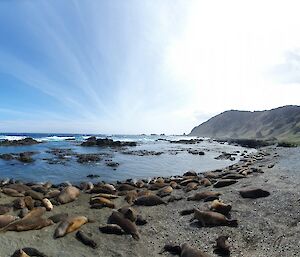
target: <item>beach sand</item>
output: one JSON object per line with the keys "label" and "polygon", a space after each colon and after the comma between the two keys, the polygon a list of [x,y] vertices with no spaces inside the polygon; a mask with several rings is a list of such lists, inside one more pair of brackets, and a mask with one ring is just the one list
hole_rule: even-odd
{"label": "beach sand", "polygon": [[[206,208],[210,203],[187,201],[186,197],[199,191],[212,190],[211,186],[207,188],[201,187],[196,191],[185,193],[180,189],[174,190],[173,195],[184,196],[183,200],[177,201],[164,205],[149,207],[134,206],[137,210],[148,222],[145,226],[137,226],[141,237],[139,241],[134,240],[130,235],[110,235],[101,233],[98,229],[100,225],[106,224],[112,210],[108,208],[98,209],[90,209],[89,200],[90,194],[81,193],[78,199],[71,203],[54,207],[53,211],[45,213],[49,216],[66,211],[70,216],[85,215],[96,222],[83,225],[81,230],[91,235],[98,244],[98,249],[93,249],[83,244],[75,238],[75,232],[69,234],[62,238],[56,239],[52,238],[57,224],[36,231],[18,232],[8,232],[0,233],[0,257],[11,256],[15,250],[25,247],[33,247],[49,256],[56,257],[103,256],[107,257],[126,256],[174,256],[169,253],[159,254],[166,243],[171,242],[181,244],[186,242],[212,256],[218,256],[213,253],[216,237],[228,234],[231,253],[231,256],[243,256],[248,257],[259,256],[263,257],[270,256],[300,256],[300,192],[299,188],[300,182],[300,171],[299,148],[283,148],[269,147],[262,150],[271,154],[256,162],[253,167],[261,168],[264,173],[256,173],[238,181],[236,184],[222,188],[213,189],[222,193],[220,197],[224,202],[232,204],[231,217],[238,220],[238,227],[202,227],[190,222],[192,215],[181,216],[179,212],[185,209],[194,208]],[[237,191],[248,186],[260,187],[268,191],[272,194],[266,198],[250,199],[243,199]],[[15,198],[6,196],[1,192],[0,204],[12,202]],[[123,197],[113,201],[118,208],[128,204]],[[274,168],[268,168],[268,164],[275,164]]]}

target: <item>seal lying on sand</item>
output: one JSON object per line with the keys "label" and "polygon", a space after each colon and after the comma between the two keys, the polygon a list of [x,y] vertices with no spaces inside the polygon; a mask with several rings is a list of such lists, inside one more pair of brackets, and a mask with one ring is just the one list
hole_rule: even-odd
{"label": "seal lying on sand", "polygon": [[81,231],[78,231],[76,234],[76,238],[84,244],[93,248],[97,248],[97,243],[86,235],[86,234]]}
{"label": "seal lying on sand", "polygon": [[123,214],[117,211],[113,211],[113,212],[109,218],[108,221],[108,223],[115,224],[119,225],[125,232],[126,233],[131,234],[132,236],[135,240],[139,240],[140,238],[136,225],[131,221],[129,219],[125,218]]}
{"label": "seal lying on sand", "polygon": [[61,222],[56,229],[54,234],[54,238],[57,238],[65,236],[67,234],[77,230],[83,225],[87,223],[88,222],[88,218],[84,216],[76,216],[78,217],[70,218],[69,218]]}
{"label": "seal lying on sand", "polygon": [[196,219],[202,226],[231,226],[235,227],[238,225],[237,220],[232,220],[228,219],[222,214],[216,212],[210,211],[200,211],[196,209],[195,209],[194,213],[194,217],[190,220],[192,221]]}
{"label": "seal lying on sand", "polygon": [[226,204],[219,200],[214,200],[211,204],[210,209],[216,212],[218,212],[224,215],[228,215],[232,208],[233,207],[229,204]]}
{"label": "seal lying on sand", "polygon": [[135,205],[152,206],[163,204],[167,205],[165,204],[168,204],[159,197],[160,196],[154,195],[147,195],[149,196],[144,196],[137,198],[134,202]]}
{"label": "seal lying on sand", "polygon": [[198,201],[206,199],[204,198],[213,197],[217,197],[222,194],[221,193],[212,191],[205,191],[201,192],[198,192],[192,196],[190,196],[186,199],[189,201]]}
{"label": "seal lying on sand", "polygon": [[230,247],[227,242],[228,236],[219,236],[216,240],[216,244],[214,252],[215,253],[221,256],[230,256]]}
{"label": "seal lying on sand", "polygon": [[62,190],[57,199],[61,204],[65,204],[73,201],[79,196],[80,192],[78,188],[72,186],[68,186]]}
{"label": "seal lying on sand", "polygon": [[23,257],[32,256],[43,257],[47,257],[47,255],[41,252],[34,248],[28,247],[26,247],[15,251],[13,255],[10,257]]}
{"label": "seal lying on sand", "polygon": [[123,235],[125,233],[119,225],[115,224],[106,224],[108,225],[100,226],[99,229],[102,233],[110,234]]}
{"label": "seal lying on sand", "polygon": [[244,198],[249,198],[254,199],[262,197],[266,197],[270,195],[271,194],[267,191],[259,188],[246,188],[248,189],[244,189],[239,191],[240,195]]}
{"label": "seal lying on sand", "polygon": [[192,247],[186,243],[185,243],[181,245],[181,253],[180,257],[210,257],[210,255],[206,254],[208,253],[205,253],[198,249],[196,249]]}
{"label": "seal lying on sand", "polygon": [[10,215],[0,215],[0,228],[2,228],[6,226],[17,219],[17,217]]}

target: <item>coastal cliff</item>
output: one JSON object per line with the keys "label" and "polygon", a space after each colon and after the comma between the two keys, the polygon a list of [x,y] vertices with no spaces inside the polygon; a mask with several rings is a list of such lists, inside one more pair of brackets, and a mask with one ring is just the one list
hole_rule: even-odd
{"label": "coastal cliff", "polygon": [[255,112],[232,110],[226,111],[213,117],[207,121],[192,129],[191,133],[188,135],[195,136],[201,136],[222,139],[249,139],[272,140],[300,143],[300,106],[291,105],[289,106],[285,106],[274,109],[262,111],[253,111]]}

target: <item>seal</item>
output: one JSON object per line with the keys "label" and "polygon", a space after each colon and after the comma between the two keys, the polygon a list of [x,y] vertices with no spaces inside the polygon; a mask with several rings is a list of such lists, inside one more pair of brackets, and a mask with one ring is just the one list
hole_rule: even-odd
{"label": "seal", "polygon": [[10,215],[0,215],[0,228],[2,228],[6,226],[17,219],[17,217]]}
{"label": "seal", "polygon": [[2,191],[3,193],[9,196],[14,197],[23,197],[24,195],[23,193],[19,193],[17,190],[10,188],[3,188]]}
{"label": "seal", "polygon": [[69,216],[68,213],[58,213],[60,214],[56,214],[48,218],[51,220],[55,223],[56,223],[67,220]]}
{"label": "seal", "polygon": [[90,198],[104,197],[102,198],[111,199],[116,199],[120,197],[118,195],[108,194],[100,193],[95,195],[94,195]]}
{"label": "seal", "polygon": [[137,218],[137,214],[136,210],[131,207],[127,206],[125,206],[119,209],[117,210],[124,215],[124,217],[128,219],[133,222],[136,222]]}
{"label": "seal", "polygon": [[137,196],[138,198],[138,194],[136,190],[130,190],[132,191],[127,191],[126,195],[125,196],[125,202],[126,200],[128,204],[133,204],[133,201],[136,200]]}
{"label": "seal", "polygon": [[12,222],[6,226],[1,229],[0,232],[11,231],[16,231],[21,232],[19,231],[37,230],[45,227],[54,224],[51,220],[40,217],[41,216],[35,217],[26,217],[31,214],[29,214],[22,219]]}
{"label": "seal", "polygon": [[118,191],[130,191],[136,189],[136,187],[132,185],[128,184],[121,184],[117,186]]}
{"label": "seal", "polygon": [[54,238],[58,238],[62,237],[66,235],[67,228],[68,228],[70,224],[70,220],[68,219],[61,221],[55,230],[54,234]]}
{"label": "seal", "polygon": [[187,184],[185,190],[185,192],[189,192],[193,190],[197,190],[198,188],[198,183],[194,182],[191,182]]}
{"label": "seal", "polygon": [[25,193],[25,196],[29,196],[33,198],[31,199],[42,201],[43,197],[44,197],[43,194],[30,189],[31,190],[27,190]]}
{"label": "seal", "polygon": [[102,197],[95,197],[97,198],[92,198],[90,199],[90,203],[91,205],[96,204],[101,204],[106,207],[113,208],[115,208],[115,204],[113,202],[106,198]]}
{"label": "seal", "polygon": [[226,226],[236,227],[238,225],[237,220],[231,220],[226,218],[223,214],[211,211],[202,211],[195,209],[194,213],[194,217],[190,220],[192,221],[196,219],[202,226]]}
{"label": "seal", "polygon": [[230,256],[230,247],[227,241],[228,240],[228,236],[219,236],[216,240],[216,244],[214,252],[215,253],[221,256]]}
{"label": "seal", "polygon": [[144,225],[148,223],[146,219],[144,219],[141,215],[137,215],[137,217],[136,222],[135,220],[136,225],[140,226]]}
{"label": "seal", "polygon": [[28,208],[24,208],[22,209],[21,209],[18,215],[20,218],[24,218],[29,212]]}
{"label": "seal", "polygon": [[100,226],[99,229],[102,233],[110,234],[123,235],[124,233],[124,232],[120,226],[116,224],[108,224],[104,226]]}
{"label": "seal", "polygon": [[34,208],[34,204],[35,202],[31,196],[25,196],[24,199],[25,204],[28,209],[31,210]]}
{"label": "seal", "polygon": [[53,210],[53,206],[49,199],[45,198],[42,200],[42,202],[47,211],[52,211]]}
{"label": "seal", "polygon": [[213,211],[215,211],[224,215],[228,215],[232,208],[233,207],[229,204],[226,204],[219,200],[214,200],[211,204],[210,209]]}
{"label": "seal", "polygon": [[84,216],[79,216],[75,217],[71,219],[69,219],[69,225],[66,230],[66,232],[67,234],[77,230],[83,225],[87,223],[88,222],[88,218]]}
{"label": "seal", "polygon": [[160,197],[164,197],[169,195],[173,192],[173,188],[170,186],[166,186],[158,190],[157,195]]}
{"label": "seal", "polygon": [[211,181],[207,178],[203,178],[202,180],[201,178],[200,184],[205,185],[203,186],[207,187],[212,185]]}
{"label": "seal", "polygon": [[185,243],[181,245],[181,253],[180,257],[210,257],[210,255],[206,254],[208,253],[205,253],[198,249],[196,249],[190,246],[189,244]]}
{"label": "seal", "polygon": [[221,179],[223,180],[219,180],[214,184],[213,185],[214,188],[219,188],[229,186],[233,184],[237,183],[237,180],[231,179]]}
{"label": "seal", "polygon": [[46,257],[47,257],[47,255],[34,248],[30,247],[25,247],[16,251],[15,252],[12,256],[13,257],[23,256],[21,255],[17,255],[23,252],[24,253],[28,255],[22,255],[24,256],[22,257],[29,256]]}
{"label": "seal", "polygon": [[56,189],[55,189],[51,191],[46,194],[45,197],[46,198],[50,199],[58,197],[61,192],[60,190]]}
{"label": "seal", "polygon": [[18,198],[14,200],[13,203],[13,207],[16,209],[22,209],[26,207],[26,204],[24,198]]}
{"label": "seal", "polygon": [[158,254],[163,254],[164,252],[168,252],[174,255],[180,255],[181,253],[181,246],[173,243],[167,243],[166,245],[165,243],[163,250]]}
{"label": "seal", "polygon": [[95,249],[96,247],[97,249],[97,243],[88,236],[83,232],[82,231],[78,231],[76,234],[76,238],[84,244],[91,247]]}
{"label": "seal", "polygon": [[0,215],[2,215],[8,213],[11,209],[11,205],[9,204],[1,204],[0,207]]}
{"label": "seal", "polygon": [[132,236],[135,240],[139,240],[140,238],[136,225],[131,221],[129,219],[125,218],[123,214],[117,211],[113,211],[113,212],[109,218],[108,221],[108,223],[112,224],[116,224],[120,226],[124,231],[125,233],[129,234],[133,235]]}
{"label": "seal", "polygon": [[249,198],[254,199],[263,197],[267,197],[271,194],[267,191],[259,188],[247,188],[239,191],[240,195],[244,198]]}
{"label": "seal", "polygon": [[71,186],[66,186],[61,192],[57,198],[57,199],[61,204],[65,204],[73,201],[79,196],[80,192],[78,188]]}
{"label": "seal", "polygon": [[189,201],[198,201],[203,200],[209,197],[217,197],[222,194],[221,193],[212,191],[205,191],[201,192],[198,192],[192,196],[190,196],[186,199]]}
{"label": "seal", "polygon": [[30,257],[28,254],[21,249],[18,249],[20,250],[16,250],[13,254],[12,257]]}
{"label": "seal", "polygon": [[154,195],[147,195],[149,196],[144,196],[137,198],[134,202],[135,205],[152,206],[164,204],[166,205],[168,204],[159,197],[160,196]]}

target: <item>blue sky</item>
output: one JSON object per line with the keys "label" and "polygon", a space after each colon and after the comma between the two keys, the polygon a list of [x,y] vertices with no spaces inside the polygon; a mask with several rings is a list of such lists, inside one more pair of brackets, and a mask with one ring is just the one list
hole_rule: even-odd
{"label": "blue sky", "polygon": [[[296,31],[300,24],[300,19],[296,12],[298,5],[295,0],[280,5],[267,1],[264,6],[257,1],[242,5],[237,1],[230,1],[225,5],[220,1],[211,4],[206,1],[160,1],[154,0],[136,1],[99,1],[93,0],[79,1],[63,0],[41,1],[32,0],[8,1],[0,1],[0,132],[67,132],[120,133],[179,133],[188,132],[196,125],[219,112],[229,109],[260,110],[287,104],[300,104],[299,96],[300,39]],[[273,8],[269,9],[271,3]]]}

